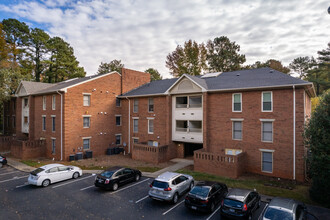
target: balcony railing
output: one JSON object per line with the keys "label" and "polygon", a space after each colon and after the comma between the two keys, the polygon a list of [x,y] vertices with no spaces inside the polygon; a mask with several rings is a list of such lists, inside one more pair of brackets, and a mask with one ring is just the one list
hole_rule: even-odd
{"label": "balcony railing", "polygon": [[201,133],[202,131],[202,129],[200,128],[178,128],[177,126],[176,131],[181,132],[190,132]]}

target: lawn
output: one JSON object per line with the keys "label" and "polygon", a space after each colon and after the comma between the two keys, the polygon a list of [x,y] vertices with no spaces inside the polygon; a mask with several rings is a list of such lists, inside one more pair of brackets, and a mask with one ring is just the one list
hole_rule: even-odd
{"label": "lawn", "polygon": [[[316,203],[310,199],[308,191],[309,187],[308,185],[300,184],[286,183],[285,186],[280,183],[273,180],[272,181],[263,179],[264,178],[233,179],[227,178],[204,173],[196,172],[186,169],[182,169],[177,171],[178,172],[187,174],[193,176],[195,180],[202,181],[215,181],[224,183],[230,188],[236,188],[255,189],[261,194],[276,197],[276,196],[283,197],[292,198],[303,202],[307,204],[320,205]],[[273,186],[268,186],[271,184]],[[285,189],[290,188],[292,189]],[[285,187],[287,188],[281,188]]]}

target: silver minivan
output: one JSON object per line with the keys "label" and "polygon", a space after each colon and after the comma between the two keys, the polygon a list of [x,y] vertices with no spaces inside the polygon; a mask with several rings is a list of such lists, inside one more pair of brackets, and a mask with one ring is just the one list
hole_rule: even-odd
{"label": "silver minivan", "polygon": [[177,203],[179,196],[183,195],[186,192],[193,188],[194,184],[194,180],[192,176],[184,174],[182,174],[171,172],[166,172],[160,175],[151,183],[149,193],[149,197],[156,200],[167,201],[172,201],[174,204]]}

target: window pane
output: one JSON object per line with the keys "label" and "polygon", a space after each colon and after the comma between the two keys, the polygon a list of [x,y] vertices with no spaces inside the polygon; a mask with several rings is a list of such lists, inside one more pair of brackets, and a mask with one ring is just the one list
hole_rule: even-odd
{"label": "window pane", "polygon": [[153,112],[154,110],[154,103],[153,98],[149,98],[149,103],[148,110],[149,112]]}
{"label": "window pane", "polygon": [[189,131],[192,132],[202,132],[202,121],[189,121]]}
{"label": "window pane", "polygon": [[116,116],[116,124],[117,126],[121,125],[121,117],[120,116]]}
{"label": "window pane", "polygon": [[270,133],[264,132],[263,139],[263,141],[272,141],[272,133]]}
{"label": "window pane", "polygon": [[83,98],[83,105],[86,106],[90,106],[90,95],[84,95]]}
{"label": "window pane", "polygon": [[240,122],[234,121],[233,124],[233,139],[236,139],[241,140],[242,138],[242,122]]}
{"label": "window pane", "polygon": [[272,122],[263,122],[263,131],[267,131],[265,132],[269,131],[267,132],[272,132]]}
{"label": "window pane", "polygon": [[234,103],[234,111],[241,111],[241,103]]}
{"label": "window pane", "polygon": [[188,101],[187,97],[176,97],[176,107],[179,108],[187,108]]}
{"label": "window pane", "polygon": [[134,113],[138,112],[138,99],[134,99],[133,112],[136,112]]}
{"label": "window pane", "polygon": [[266,111],[271,111],[272,110],[271,103],[272,102],[263,102],[263,110]]}
{"label": "window pane", "polygon": [[240,103],[241,102],[240,99],[240,94],[234,94],[234,103]]}
{"label": "window pane", "polygon": [[137,134],[138,130],[138,119],[134,119],[133,122],[133,132],[136,132]]}
{"label": "window pane", "polygon": [[121,135],[116,135],[116,145],[120,145],[121,143]]}
{"label": "window pane", "polygon": [[119,107],[121,106],[121,100],[118,98],[116,98],[116,106]]}
{"label": "window pane", "polygon": [[189,107],[192,108],[197,108],[202,106],[202,96],[190,96],[189,99]]}
{"label": "window pane", "polygon": [[149,120],[149,133],[153,133],[154,129],[154,125],[153,120]]}
{"label": "window pane", "polygon": [[265,93],[263,93],[263,102],[271,102],[271,93],[269,92]]}
{"label": "window pane", "polygon": [[52,131],[55,131],[55,117],[52,117]]}
{"label": "window pane", "polygon": [[188,132],[187,131],[188,125],[187,121],[183,121],[180,120],[176,121],[176,131]]}
{"label": "window pane", "polygon": [[85,149],[89,149],[90,147],[90,139],[83,139],[83,148]]}
{"label": "window pane", "polygon": [[84,117],[83,120],[83,127],[90,127],[90,118],[88,117]]}
{"label": "window pane", "polygon": [[262,152],[263,161],[262,162],[262,171],[271,172],[272,172],[272,153],[270,152]]}
{"label": "window pane", "polygon": [[272,132],[273,134],[272,127],[272,122],[263,122],[262,126],[263,130],[262,134],[263,134],[262,140],[265,141],[272,141]]}

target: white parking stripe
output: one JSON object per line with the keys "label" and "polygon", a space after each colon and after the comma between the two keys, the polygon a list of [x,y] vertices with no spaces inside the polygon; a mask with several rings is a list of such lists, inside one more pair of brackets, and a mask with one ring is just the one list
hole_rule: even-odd
{"label": "white parking stripe", "polygon": [[30,175],[18,177],[17,176],[10,179],[5,180],[1,181],[0,182],[1,183],[10,181],[19,179],[28,177]]}
{"label": "white parking stripe", "polygon": [[19,188],[29,185],[28,182],[25,182],[24,185],[16,186],[16,188]]}
{"label": "white parking stripe", "polygon": [[94,187],[94,185],[90,186],[80,189],[82,191],[87,189],[90,188]]}
{"label": "white parking stripe", "polygon": [[136,185],[140,184],[150,179],[148,178],[144,180],[129,186],[116,191],[115,191],[109,194],[113,194],[121,191],[132,187]]}
{"label": "white parking stripe", "polygon": [[12,171],[14,172],[1,173],[0,175],[5,175],[19,172],[21,171]]}
{"label": "white parking stripe", "polygon": [[174,206],[170,209],[167,211],[161,214],[164,215],[165,215],[169,212],[174,209],[185,201],[184,199],[183,201],[182,201]]}
{"label": "white parking stripe", "polygon": [[149,197],[149,195],[146,196],[136,201],[135,203],[139,203],[139,202],[144,200],[145,199]]}
{"label": "white parking stripe", "polygon": [[205,220],[207,220],[211,219],[214,214],[222,207],[220,206]]}
{"label": "white parking stripe", "polygon": [[79,181],[89,178],[94,176],[96,175],[92,175],[82,178],[80,178],[76,180],[65,183],[52,187],[52,188],[56,188],[66,185]]}

